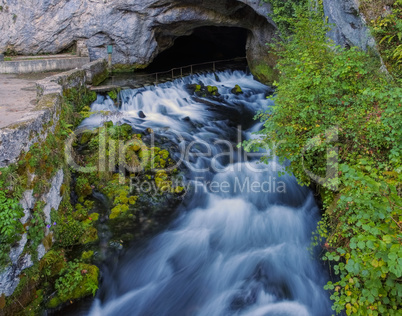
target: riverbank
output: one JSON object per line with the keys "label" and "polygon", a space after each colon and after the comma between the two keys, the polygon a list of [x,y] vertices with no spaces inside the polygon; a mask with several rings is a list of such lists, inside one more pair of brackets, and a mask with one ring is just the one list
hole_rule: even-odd
{"label": "riverbank", "polygon": [[[1,226],[0,291],[0,306],[6,315],[15,315],[23,310],[34,313],[38,308],[38,302],[43,299],[43,289],[40,285],[56,272],[52,268],[56,264],[61,270],[64,266],[64,251],[54,251],[57,247],[54,231],[55,221],[52,221],[53,212],[63,212],[71,206],[69,194],[70,178],[67,164],[64,159],[64,143],[73,126],[79,121],[84,105],[90,101],[91,97],[86,89],[87,81],[103,74],[107,64],[103,61],[98,61],[88,65],[83,69],[75,70],[51,76],[36,83],[37,102],[33,108],[17,121],[0,130],[0,164],[1,212],[3,219]],[[97,282],[97,269],[88,268],[90,279]],[[58,226],[62,229],[63,223],[59,221]]]}

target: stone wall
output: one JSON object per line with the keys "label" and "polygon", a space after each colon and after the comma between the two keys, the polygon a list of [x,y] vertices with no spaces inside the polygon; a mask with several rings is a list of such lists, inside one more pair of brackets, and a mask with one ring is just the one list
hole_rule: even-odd
{"label": "stone wall", "polygon": [[0,62],[0,73],[9,74],[18,74],[39,72],[58,71],[63,71],[82,67],[91,60],[87,57],[86,58],[80,57],[75,57],[73,58],[49,59],[28,60],[14,61],[6,61]]}
{"label": "stone wall", "polygon": [[[60,117],[63,104],[62,100],[64,92],[73,89],[86,89],[87,82],[104,76],[106,69],[106,61],[100,60],[88,65],[82,69],[73,70],[56,75],[37,82],[38,104],[28,117],[21,121],[0,130],[0,168],[20,164],[22,158],[26,159],[34,145],[38,148],[42,147],[50,134],[55,132],[55,128],[60,128]],[[52,177],[46,178],[46,174],[39,180],[48,182],[49,189],[37,194],[32,186],[37,177],[35,170],[30,170],[29,165],[24,173],[18,176],[29,178],[24,181],[25,185],[20,202],[24,211],[24,215],[20,220],[23,225],[27,224],[32,217],[36,203],[41,201],[44,221],[46,225],[51,225],[50,218],[51,210],[58,210],[63,199],[62,186],[69,186],[69,177],[65,175],[66,166],[63,162],[64,158],[60,156],[60,163],[57,170],[51,170]],[[10,253],[11,264],[3,270],[0,276],[0,297],[8,297],[12,295],[20,282],[21,273],[43,257],[50,248],[41,243],[36,250],[37,258],[33,258],[27,248],[29,243],[27,230],[20,237],[19,241],[12,247]],[[37,161],[47,158],[34,156]],[[49,234],[48,228],[45,235]]]}
{"label": "stone wall", "polygon": [[39,101],[35,109],[19,121],[8,127],[0,129],[0,168],[16,162],[21,152],[29,149],[32,144],[39,142],[46,138],[48,132],[54,128],[53,124],[46,129],[42,128],[50,122],[57,123],[57,113],[61,105],[61,99],[64,89],[69,89],[75,87],[84,86],[88,83],[92,83],[96,78],[97,83],[104,80],[107,76],[107,63],[103,60],[99,60],[86,65],[80,69],[73,70],[49,77],[37,82],[37,93]]}

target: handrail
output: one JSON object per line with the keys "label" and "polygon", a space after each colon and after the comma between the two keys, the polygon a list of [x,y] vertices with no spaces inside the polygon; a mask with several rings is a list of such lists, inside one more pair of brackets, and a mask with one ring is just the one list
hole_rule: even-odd
{"label": "handrail", "polygon": [[179,78],[183,76],[183,69],[190,68],[190,73],[192,76],[193,72],[193,67],[196,66],[200,66],[205,65],[212,64],[214,72],[216,69],[216,64],[219,63],[232,61],[243,60],[247,58],[245,57],[237,57],[232,59],[220,60],[212,61],[200,63],[192,64],[184,66],[172,68],[169,70],[160,72],[156,72],[148,74],[136,75],[136,77],[147,77],[155,75],[156,79],[156,84],[158,81],[158,75],[169,73],[173,74],[171,75],[172,79],[175,79],[174,72],[176,70],[180,70],[180,76],[176,77],[177,78]]}

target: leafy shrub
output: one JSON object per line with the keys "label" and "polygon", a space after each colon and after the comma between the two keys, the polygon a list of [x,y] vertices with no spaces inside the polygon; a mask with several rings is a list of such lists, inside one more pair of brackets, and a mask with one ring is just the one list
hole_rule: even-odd
{"label": "leafy shrub", "polygon": [[[301,184],[310,185],[312,174],[323,177],[331,170],[332,180],[326,182],[321,189],[326,209],[326,213],[319,225],[315,238],[316,245],[326,239],[322,246],[325,251],[323,259],[332,262],[338,279],[327,284],[326,289],[330,291],[334,310],[339,313],[345,310],[347,315],[398,315],[398,309],[402,302],[402,251],[400,247],[402,222],[401,173],[402,140],[401,101],[402,89],[388,79],[379,71],[380,65],[367,54],[355,48],[347,50],[332,46],[325,37],[329,27],[323,21],[321,12],[296,9],[296,19],[289,20],[292,35],[274,47],[280,58],[277,69],[282,73],[274,99],[276,104],[270,110],[257,114],[264,123],[261,141],[244,144],[250,149],[255,149],[267,143],[276,155],[287,161],[287,171],[294,174]],[[327,166],[327,153],[333,154],[337,161]]]}
{"label": "leafy shrub", "polygon": [[24,214],[17,198],[11,196],[10,192],[5,187],[4,182],[0,181],[0,267],[4,267],[10,260],[8,254],[11,244],[15,242],[18,238],[23,230],[23,226],[19,220]]}
{"label": "leafy shrub", "polygon": [[0,182],[0,239],[1,243],[9,243],[14,241],[17,235],[22,229],[22,225],[19,220],[24,214],[20,205],[18,199],[8,196],[9,192],[4,186],[4,182]]}
{"label": "leafy shrub", "polygon": [[[402,80],[402,0],[396,0],[391,6],[389,1],[379,0],[363,0],[361,3],[361,8],[368,17],[369,23],[373,31],[373,33],[378,42],[378,46],[381,54],[388,69],[398,80]],[[385,12],[383,8],[390,4],[391,12]]]}

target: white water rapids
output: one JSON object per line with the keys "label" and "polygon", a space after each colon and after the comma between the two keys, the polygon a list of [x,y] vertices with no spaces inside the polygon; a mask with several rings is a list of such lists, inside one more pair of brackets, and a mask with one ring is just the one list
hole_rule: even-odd
{"label": "white water rapids", "polygon": [[[153,129],[156,134],[166,137],[180,148],[187,148],[191,142],[195,142],[190,151],[190,158],[185,162],[192,189],[180,207],[180,215],[166,230],[120,258],[114,267],[104,272],[102,286],[89,314],[93,316],[165,316],[197,315],[202,316],[244,315],[257,316],[303,316],[307,315],[324,316],[331,314],[329,298],[323,287],[327,280],[324,269],[308,250],[311,240],[311,235],[319,218],[319,211],[309,190],[299,186],[292,176],[277,177],[277,172],[281,167],[275,161],[267,165],[256,163],[257,158],[244,159],[244,153],[236,148],[239,122],[246,130],[240,134],[245,138],[251,138],[251,132],[261,128],[261,124],[250,120],[251,115],[274,104],[265,97],[268,88],[243,72],[224,71],[216,74],[198,75],[151,87],[134,90],[123,90],[120,95],[122,106],[118,110],[109,98],[99,97],[91,109],[115,112],[111,117],[114,122],[128,123],[138,130]],[[218,87],[221,97],[214,100],[196,98],[185,90],[187,84],[200,82]],[[95,115],[83,121],[83,126],[94,127],[102,124],[102,116]],[[230,91],[237,83],[245,94],[235,95]],[[232,160],[228,155],[216,156],[233,149]],[[141,119],[138,114],[142,110],[147,117]],[[235,148],[229,149],[228,140]],[[171,153],[176,159],[180,153]]]}

